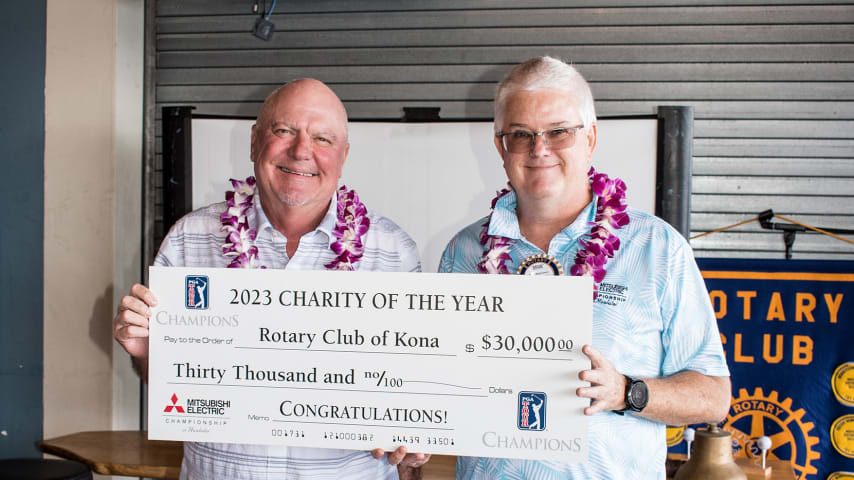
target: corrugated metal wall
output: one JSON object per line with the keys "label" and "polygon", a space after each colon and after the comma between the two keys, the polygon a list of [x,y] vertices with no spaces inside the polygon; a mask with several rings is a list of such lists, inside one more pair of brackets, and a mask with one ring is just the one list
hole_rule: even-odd
{"label": "corrugated metal wall", "polygon": [[[533,56],[548,54],[573,62],[591,83],[600,116],[653,114],[657,105],[692,105],[695,109],[695,126],[692,228],[697,234],[748,219],[768,208],[809,225],[854,229],[854,3],[734,0],[720,5],[695,0],[659,1],[606,0],[571,2],[551,0],[360,0],[278,1],[272,18],[277,30],[269,43],[251,36],[253,0],[163,0],[156,2],[156,154],[151,160],[159,176],[159,115],[163,105],[196,105],[196,113],[254,116],[267,93],[286,80],[312,76],[329,84],[345,102],[352,119],[400,118],[403,106],[440,106],[442,118],[491,118],[493,86],[513,65]],[[692,241],[698,256],[783,258],[782,233],[770,233],[756,223]],[[854,259],[854,245],[817,234],[798,234],[793,258]],[[162,225],[155,229],[155,237],[162,235]]]}

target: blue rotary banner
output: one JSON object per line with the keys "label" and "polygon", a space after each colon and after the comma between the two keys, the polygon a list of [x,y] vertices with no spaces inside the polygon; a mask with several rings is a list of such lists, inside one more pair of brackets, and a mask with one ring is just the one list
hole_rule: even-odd
{"label": "blue rotary banner", "polygon": [[[854,479],[854,411],[854,261],[698,259],[718,321],[725,354],[732,378],[732,404],[722,428],[732,434],[734,456],[759,460],[761,453],[756,441],[764,435],[772,439],[769,457],[790,461],[798,479]],[[669,452],[685,454],[686,444],[682,437],[683,427],[668,427]]]}

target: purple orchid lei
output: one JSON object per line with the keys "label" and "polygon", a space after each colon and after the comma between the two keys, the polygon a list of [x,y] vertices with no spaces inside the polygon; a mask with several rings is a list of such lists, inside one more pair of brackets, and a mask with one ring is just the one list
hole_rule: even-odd
{"label": "purple orchid lei", "polygon": [[[249,227],[247,213],[252,206],[256,192],[256,179],[251,175],[244,181],[230,179],[234,190],[226,192],[227,209],[221,216],[222,230],[226,232],[226,242],[221,249],[226,257],[233,257],[227,268],[267,268],[262,265],[256,265],[258,250],[254,243],[258,233]],[[361,239],[370,227],[370,220],[367,216],[367,209],[360,201],[355,191],[342,186],[338,189],[337,220],[333,234],[337,240],[329,246],[338,257],[324,267],[331,270],[354,270],[356,264],[363,255],[364,249]]]}
{"label": "purple orchid lei", "polygon": [[[226,192],[227,208],[221,215],[222,230],[226,232],[226,242],[221,249],[226,257],[233,257],[227,268],[254,268],[258,254],[258,250],[254,243],[257,232],[249,227],[247,213],[252,206],[256,190],[256,182],[254,176],[249,176],[245,182],[230,178],[234,190]],[[261,269],[266,267],[258,265]]]}
{"label": "purple orchid lei", "polygon": [[[569,269],[572,276],[592,276],[594,281],[593,299],[597,297],[599,285],[606,275],[605,265],[620,247],[620,240],[613,232],[629,224],[629,217],[626,211],[626,184],[619,178],[611,179],[605,174],[596,172],[591,166],[588,175],[592,192],[599,198],[594,222],[590,222],[591,230],[579,240],[581,247],[575,256],[575,264]],[[505,237],[488,235],[488,230],[492,215],[491,212],[480,235],[481,243],[485,248],[482,260],[477,266],[479,272],[505,274],[510,273],[504,262],[511,259],[509,252],[512,241]],[[498,199],[511,191],[503,188],[492,201],[493,210]]]}
{"label": "purple orchid lei", "polygon": [[570,269],[571,276],[592,276],[594,281],[594,290],[593,295],[594,301],[598,293],[598,286],[603,280],[606,274],[605,265],[608,261],[620,247],[620,241],[614,232],[628,224],[630,220],[627,213],[626,186],[620,178],[610,179],[606,174],[598,173],[591,167],[588,173],[593,193],[599,198],[594,222],[590,222],[591,228],[590,233],[578,241],[582,247],[576,254],[575,263]]}
{"label": "purple orchid lei", "polygon": [[[505,188],[497,192],[491,203],[491,211],[484,224],[480,236],[480,242],[485,248],[481,262],[477,263],[477,268],[480,273],[487,274],[510,274],[505,262],[511,260],[509,253],[510,248],[514,242],[507,237],[490,235],[489,236],[488,231],[494,209],[496,204],[499,199],[511,191],[511,188]],[[512,187],[508,181],[508,187]]]}
{"label": "purple orchid lei", "polygon": [[370,220],[367,216],[367,210],[364,204],[360,202],[355,190],[348,190],[343,184],[338,191],[337,202],[337,221],[333,234],[336,239],[330,247],[337,256],[333,261],[324,266],[330,270],[355,270],[354,264],[363,256],[364,248],[361,239],[370,228]]}

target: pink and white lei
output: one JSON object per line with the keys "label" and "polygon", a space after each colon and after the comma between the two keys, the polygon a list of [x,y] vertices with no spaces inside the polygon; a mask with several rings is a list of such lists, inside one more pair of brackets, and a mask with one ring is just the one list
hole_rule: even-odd
{"label": "pink and white lei", "polygon": [[[594,222],[589,222],[591,230],[579,240],[581,247],[575,256],[575,264],[569,269],[572,276],[592,276],[594,281],[593,299],[597,296],[598,285],[602,282],[606,274],[605,265],[620,247],[620,242],[615,232],[629,223],[629,217],[626,211],[626,184],[620,179],[610,179],[606,174],[598,173],[591,167],[587,174],[593,194],[598,197]],[[492,215],[491,212],[480,235],[480,242],[485,248],[481,262],[477,266],[480,273],[510,274],[505,262],[511,259],[509,251],[513,241],[507,237],[489,235],[488,230]],[[502,189],[492,201],[492,211],[499,198],[509,193],[510,189]]]}
{"label": "pink and white lei", "polygon": [[[262,265],[256,265],[258,250],[254,243],[258,233],[249,227],[247,212],[252,208],[256,191],[256,179],[251,175],[244,181],[230,179],[234,190],[226,192],[227,209],[221,216],[222,230],[226,232],[226,243],[222,246],[223,255],[233,258],[227,268],[267,268]],[[362,236],[366,234],[370,226],[370,220],[367,216],[367,210],[354,190],[348,190],[345,185],[338,189],[337,202],[337,219],[333,235],[336,239],[329,247],[338,256],[324,267],[331,270],[355,270],[355,264],[362,258],[364,251]]]}
{"label": "pink and white lei", "polygon": [[[247,213],[252,206],[256,190],[256,182],[254,176],[249,176],[245,182],[230,178],[234,190],[226,192],[227,208],[221,215],[222,230],[226,232],[226,242],[222,248],[224,256],[233,258],[227,268],[254,268],[258,254],[258,250],[254,243],[258,232],[249,227]],[[258,265],[261,269],[266,267]]]}
{"label": "pink and white lei", "polygon": [[337,221],[333,234],[336,239],[330,247],[337,256],[333,261],[324,266],[330,270],[354,270],[354,266],[363,255],[365,249],[360,238],[368,232],[370,225],[370,220],[367,216],[367,210],[364,204],[360,202],[355,190],[348,190],[345,185],[338,190],[337,201]]}

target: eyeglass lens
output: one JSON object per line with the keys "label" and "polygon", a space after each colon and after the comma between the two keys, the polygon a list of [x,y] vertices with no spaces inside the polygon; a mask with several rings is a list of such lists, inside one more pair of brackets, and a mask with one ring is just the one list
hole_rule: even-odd
{"label": "eyeglass lens", "polygon": [[520,130],[508,132],[502,136],[505,149],[512,153],[527,153],[534,145],[537,136],[542,135],[547,146],[553,150],[569,148],[574,144],[575,138],[575,129],[569,129],[559,128],[536,133],[524,130]]}

